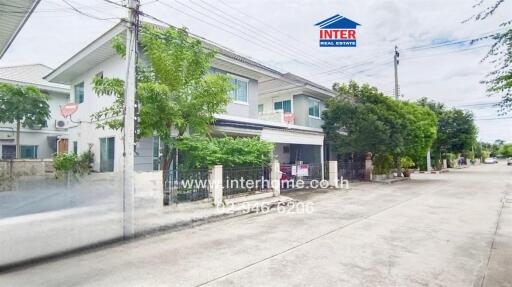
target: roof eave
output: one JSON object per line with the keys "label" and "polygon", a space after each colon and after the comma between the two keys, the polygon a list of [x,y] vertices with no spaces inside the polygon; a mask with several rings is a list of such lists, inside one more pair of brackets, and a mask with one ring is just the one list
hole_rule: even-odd
{"label": "roof eave", "polygon": [[0,78],[0,82],[12,84],[17,85],[27,85],[34,86],[44,91],[55,92],[65,94],[69,94],[70,91],[69,88],[54,87],[52,86],[38,84],[34,83],[18,81]]}
{"label": "roof eave", "polygon": [[32,5],[28,10],[27,13],[14,32],[0,52],[0,60],[9,48],[16,37],[29,18],[30,17],[37,6],[39,4],[40,0],[35,0]]}
{"label": "roof eave", "polygon": [[106,32],[96,39],[90,43],[67,60],[54,70],[47,75],[43,77],[46,80],[52,82],[64,84],[70,84],[66,81],[58,80],[59,76],[64,74],[75,65],[75,64],[89,55],[97,49],[110,41],[116,36],[125,30],[124,21],[121,21]]}

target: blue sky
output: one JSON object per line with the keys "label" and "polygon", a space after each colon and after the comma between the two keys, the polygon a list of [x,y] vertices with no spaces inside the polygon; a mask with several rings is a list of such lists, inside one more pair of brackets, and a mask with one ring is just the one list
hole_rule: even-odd
{"label": "blue sky", "polygon": [[[365,1],[349,0],[297,0],[293,1],[257,0],[238,1],[228,0],[142,0],[143,11],[177,26],[186,26],[191,31],[277,69],[295,73],[327,86],[331,86],[333,82],[345,82],[351,79],[375,85],[388,95],[393,93],[393,71],[392,58],[394,45],[398,45],[401,52],[399,69],[400,91],[404,99],[413,100],[424,97],[443,102],[450,106],[469,109],[474,112],[481,139],[488,141],[499,139],[512,141],[512,119],[490,120],[497,117],[496,107],[484,104],[497,102],[498,98],[485,96],[485,87],[479,83],[492,68],[491,64],[480,61],[487,51],[489,42],[482,42],[469,47],[467,43],[446,45],[447,41],[466,40],[498,30],[500,23],[507,19],[512,19],[512,1],[507,1],[498,13],[486,21],[461,23],[479,10],[472,7],[477,1],[461,0],[369,0]],[[42,0],[40,5],[2,60],[0,65],[24,64],[37,62],[56,67],[113,25],[115,20],[100,20],[78,14],[60,0]],[[358,28],[358,46],[354,48],[318,48],[318,28],[314,24],[335,14],[343,15],[361,24]],[[83,11],[99,18],[124,17],[124,11],[116,6],[100,0],[83,1],[67,0]],[[483,5],[490,5],[495,0],[484,0]],[[432,44],[443,44],[433,49]],[[420,46],[430,48],[414,48]]]}

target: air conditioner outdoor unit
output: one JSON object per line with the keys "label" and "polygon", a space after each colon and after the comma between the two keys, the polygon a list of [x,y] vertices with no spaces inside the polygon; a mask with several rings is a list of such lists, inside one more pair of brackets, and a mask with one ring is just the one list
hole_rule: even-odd
{"label": "air conditioner outdoor unit", "polygon": [[69,128],[70,124],[69,120],[56,120],[55,123],[55,128],[58,129],[65,129]]}

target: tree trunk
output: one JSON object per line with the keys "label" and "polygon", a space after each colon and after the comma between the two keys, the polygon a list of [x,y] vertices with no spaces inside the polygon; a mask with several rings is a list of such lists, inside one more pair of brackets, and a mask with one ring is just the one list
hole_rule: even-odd
{"label": "tree trunk", "polygon": [[163,151],[162,158],[161,171],[162,169],[162,179],[164,194],[164,205],[169,205],[170,201],[169,186],[165,184],[168,180],[169,174],[169,168],[172,161],[175,157],[176,153],[176,148],[172,148],[168,145],[166,144]]}
{"label": "tree trunk", "polygon": [[397,157],[397,177],[402,177],[401,165],[400,158],[401,157]]}
{"label": "tree trunk", "polygon": [[20,130],[21,124],[19,120],[16,123],[16,153],[15,158],[18,159],[20,158]]}

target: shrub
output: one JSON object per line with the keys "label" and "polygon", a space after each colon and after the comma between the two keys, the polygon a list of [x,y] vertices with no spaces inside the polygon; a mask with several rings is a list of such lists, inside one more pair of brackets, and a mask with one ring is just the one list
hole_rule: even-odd
{"label": "shrub", "polygon": [[379,154],[374,156],[373,163],[374,165],[373,174],[379,175],[386,174],[386,175],[390,173],[393,168],[394,162],[393,158],[391,155],[387,154]]}
{"label": "shrub", "polygon": [[68,174],[69,172],[73,172],[75,169],[76,163],[78,158],[75,154],[67,153],[62,153],[58,154],[55,154],[53,159],[53,163],[56,173],[57,177]]}
{"label": "shrub", "polygon": [[407,156],[400,158],[400,164],[402,168],[407,169],[411,168],[415,166],[415,164],[411,158]]}
{"label": "shrub", "polygon": [[89,173],[90,169],[90,165],[93,161],[94,157],[93,151],[89,150],[83,153],[79,156],[72,153],[67,153],[55,154],[53,160],[53,164],[56,171],[56,176],[60,177],[69,173],[78,174],[84,174]]}
{"label": "shrub", "polygon": [[222,165],[226,167],[241,166],[262,166],[270,163],[272,156],[273,144],[263,141],[258,138],[236,138],[230,137],[216,138],[196,137],[181,139],[178,144],[178,148],[181,152],[182,166],[192,168],[203,167],[217,165]]}

